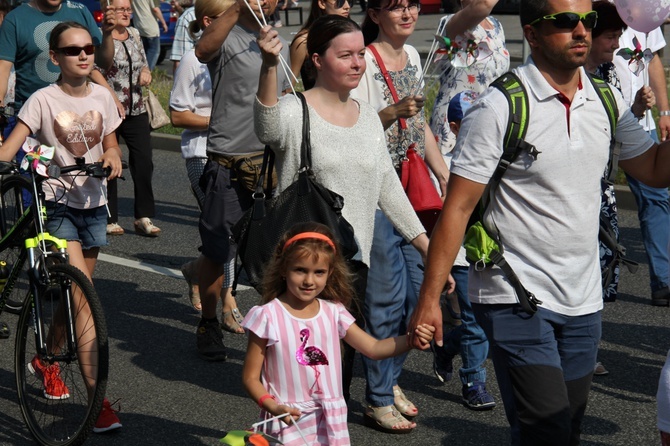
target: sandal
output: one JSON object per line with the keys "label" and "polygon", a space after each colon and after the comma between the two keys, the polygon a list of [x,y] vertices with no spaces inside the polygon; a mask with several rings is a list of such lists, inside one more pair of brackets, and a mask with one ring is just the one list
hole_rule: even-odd
{"label": "sandal", "polygon": [[399,434],[403,434],[411,432],[416,427],[416,423],[410,421],[405,418],[396,410],[395,406],[375,407],[369,406],[366,408],[364,420],[366,426],[374,428],[386,433]]}
{"label": "sandal", "polygon": [[418,410],[414,404],[410,401],[409,401],[400,387],[396,385],[397,386],[393,386],[394,404],[397,409],[404,417],[411,418],[418,416]]}
{"label": "sandal", "polygon": [[154,225],[149,218],[144,217],[139,219],[134,222],[135,231],[136,233],[150,237],[157,237],[161,231],[161,229]]}
{"label": "sandal", "polygon": [[189,289],[188,295],[192,305],[194,309],[198,311],[202,311],[201,300],[199,292],[199,288],[198,283],[197,276],[194,271],[195,265],[195,261],[191,261],[181,266],[181,271],[188,285]]}
{"label": "sandal", "polygon": [[238,308],[234,308],[230,311],[223,313],[222,318],[221,328],[226,331],[236,334],[244,334],[244,330],[241,324],[244,319]]}
{"label": "sandal", "polygon": [[113,222],[115,223],[111,223],[107,224],[106,229],[106,234],[109,235],[123,235],[125,231],[124,230],[117,222]]}

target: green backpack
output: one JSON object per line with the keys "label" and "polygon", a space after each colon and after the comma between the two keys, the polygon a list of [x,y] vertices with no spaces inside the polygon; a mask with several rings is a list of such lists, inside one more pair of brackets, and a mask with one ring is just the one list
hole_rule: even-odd
{"label": "green backpack", "polygon": [[[524,141],[529,121],[529,109],[527,92],[520,80],[514,73],[508,72],[490,84],[499,90],[506,96],[509,106],[509,118],[505,136],[503,153],[477,207],[471,217],[465,237],[464,245],[468,261],[473,264],[475,270],[480,271],[489,266],[496,265],[501,269],[514,289],[522,309],[530,315],[535,313],[542,302],[523,286],[511,267],[504,258],[499,242],[484,225],[483,216],[485,211],[492,199],[504,173],[523,151],[527,151],[535,160],[540,153],[535,146]],[[606,180],[610,185],[616,176],[620,148],[613,137],[618,117],[618,107],[609,85],[604,81],[587,73],[588,77],[595,89],[607,113],[611,128],[610,151]],[[599,238],[614,254],[614,260],[602,270],[602,278],[603,288],[613,281],[614,267],[619,263],[624,263],[633,273],[638,264],[624,258],[625,248],[616,242],[616,235],[608,219],[601,214]]]}

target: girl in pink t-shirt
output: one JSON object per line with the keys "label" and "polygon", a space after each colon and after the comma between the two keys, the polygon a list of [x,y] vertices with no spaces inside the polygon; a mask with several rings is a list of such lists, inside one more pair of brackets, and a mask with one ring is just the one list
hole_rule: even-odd
{"label": "girl in pink t-shirt", "polygon": [[[63,22],[53,28],[49,42],[49,58],[62,72],[56,83],[35,92],[21,109],[16,126],[0,150],[0,160],[9,161],[15,157],[29,135],[34,135],[41,144],[56,147],[52,162],[60,166],[75,164],[75,157],[83,157],[86,163],[101,161],[104,167],[111,167],[110,180],[117,177],[122,173],[121,152],[114,132],[120,121],[113,98],[108,90],[88,81],[88,77],[94,67],[94,46],[89,31],[77,22]],[[77,177],[64,175],[58,180],[48,180],[44,187],[48,219],[44,228],[54,236],[68,241],[69,263],[81,270],[91,281],[100,246],[106,245],[106,225],[107,215],[105,207],[104,180],[85,176]],[[58,374],[44,373],[49,367],[36,356],[28,366],[44,377],[45,397],[49,399],[69,399],[69,390]],[[122,426],[105,398],[102,411],[93,431],[101,432]],[[86,311],[81,311],[77,318],[87,318]],[[92,333],[81,336],[96,336]]]}
{"label": "girl in pink t-shirt", "polygon": [[[112,167],[111,179],[121,175],[121,153],[114,131],[120,122],[113,98],[106,89],[88,81],[88,77],[94,66],[93,61],[94,47],[88,30],[80,25],[72,22],[66,22],[56,26],[51,34],[49,57],[61,69],[61,76],[57,82],[34,93],[21,109],[16,126],[0,150],[0,159],[6,161],[13,159],[29,135],[34,135],[41,144],[56,147],[52,162],[60,166],[75,164],[75,157],[83,157],[87,163],[101,161],[105,167]],[[80,269],[91,279],[100,246],[106,245],[106,238],[97,236],[97,231],[76,226],[67,220],[80,217],[85,221],[92,221],[100,213],[105,220],[105,197],[101,189],[101,179],[82,176],[77,177],[75,172],[72,177],[66,177],[59,180],[48,180],[44,188],[47,209],[57,212],[63,208],[65,217],[57,222],[52,234],[68,240],[68,251],[70,263]],[[49,221],[55,220],[49,215]]]}
{"label": "girl in pink t-shirt", "polygon": [[[243,383],[250,396],[262,408],[261,417],[267,419],[287,413],[280,421],[272,421],[266,433],[277,437],[286,445],[350,445],[347,424],[347,407],[343,396],[340,345],[340,338],[368,357],[379,359],[395,356],[410,350],[409,334],[377,341],[355,324],[354,318],[345,308],[351,301],[353,293],[351,275],[331,232],[326,226],[312,222],[295,225],[283,236],[265,273],[263,284],[263,305],[251,308],[242,325],[250,333],[243,372]],[[419,337],[423,346],[427,348],[435,330],[433,326],[421,325],[412,335]]]}

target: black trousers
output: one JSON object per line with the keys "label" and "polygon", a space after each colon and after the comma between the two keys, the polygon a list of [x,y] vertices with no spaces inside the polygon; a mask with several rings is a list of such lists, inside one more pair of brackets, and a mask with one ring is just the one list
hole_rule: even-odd
{"label": "black trousers", "polygon": [[[134,185],[134,215],[135,219],[146,217],[155,217],[155,205],[152,185],[153,165],[152,158],[151,131],[147,112],[136,116],[126,116],[116,131],[117,139],[122,137],[129,150],[129,169]],[[109,224],[118,222],[118,203],[117,180],[108,181],[108,204],[111,216],[108,220]]]}

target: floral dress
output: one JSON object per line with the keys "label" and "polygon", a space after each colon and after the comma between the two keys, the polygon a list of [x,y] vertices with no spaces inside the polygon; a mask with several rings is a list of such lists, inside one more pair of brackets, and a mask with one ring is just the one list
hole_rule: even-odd
{"label": "floral dress", "polygon": [[[485,42],[492,53],[489,57],[482,58],[466,68],[459,68],[454,66],[446,59],[437,60],[434,67],[426,67],[427,72],[437,69],[440,74],[440,86],[435,101],[430,121],[431,128],[437,140],[441,152],[445,155],[451,151],[455,144],[455,136],[451,133],[447,119],[447,113],[449,102],[455,95],[464,90],[471,90],[481,94],[489,85],[493,81],[509,70],[510,62],[510,57],[505,45],[505,38],[502,26],[498,20],[492,17],[486,19],[493,29],[485,29],[481,24],[454,39],[461,49],[470,39],[476,44]],[[449,14],[446,18],[447,22],[454,16]]]}
{"label": "floral dress", "polygon": [[[147,61],[143,46],[138,32],[135,28],[127,27],[129,37],[125,40],[118,40],[114,39],[114,63],[109,69],[105,70],[97,67],[100,72],[104,75],[107,81],[114,91],[117,97],[123,106],[127,115],[136,116],[147,112],[142,97],[142,88],[139,84],[140,73],[144,67],[148,67]],[[132,66],[132,77],[128,75]],[[131,80],[132,82],[132,95],[131,92]]]}
{"label": "floral dress", "polygon": [[[425,152],[425,123],[424,113],[419,113],[414,116],[405,120],[407,128],[402,130],[397,120],[385,131],[388,150],[395,167],[399,168],[400,162],[405,156],[407,150],[412,143],[416,143],[414,148],[423,159]],[[382,74],[376,59],[371,51],[367,49],[365,57],[367,69],[357,88],[351,91],[351,96],[369,103],[378,111],[383,109],[395,103],[387,83]],[[407,60],[405,66],[399,71],[387,70],[399,99],[414,94],[423,95],[423,85],[420,81],[422,76],[420,57],[416,49],[408,44],[404,48]]]}

